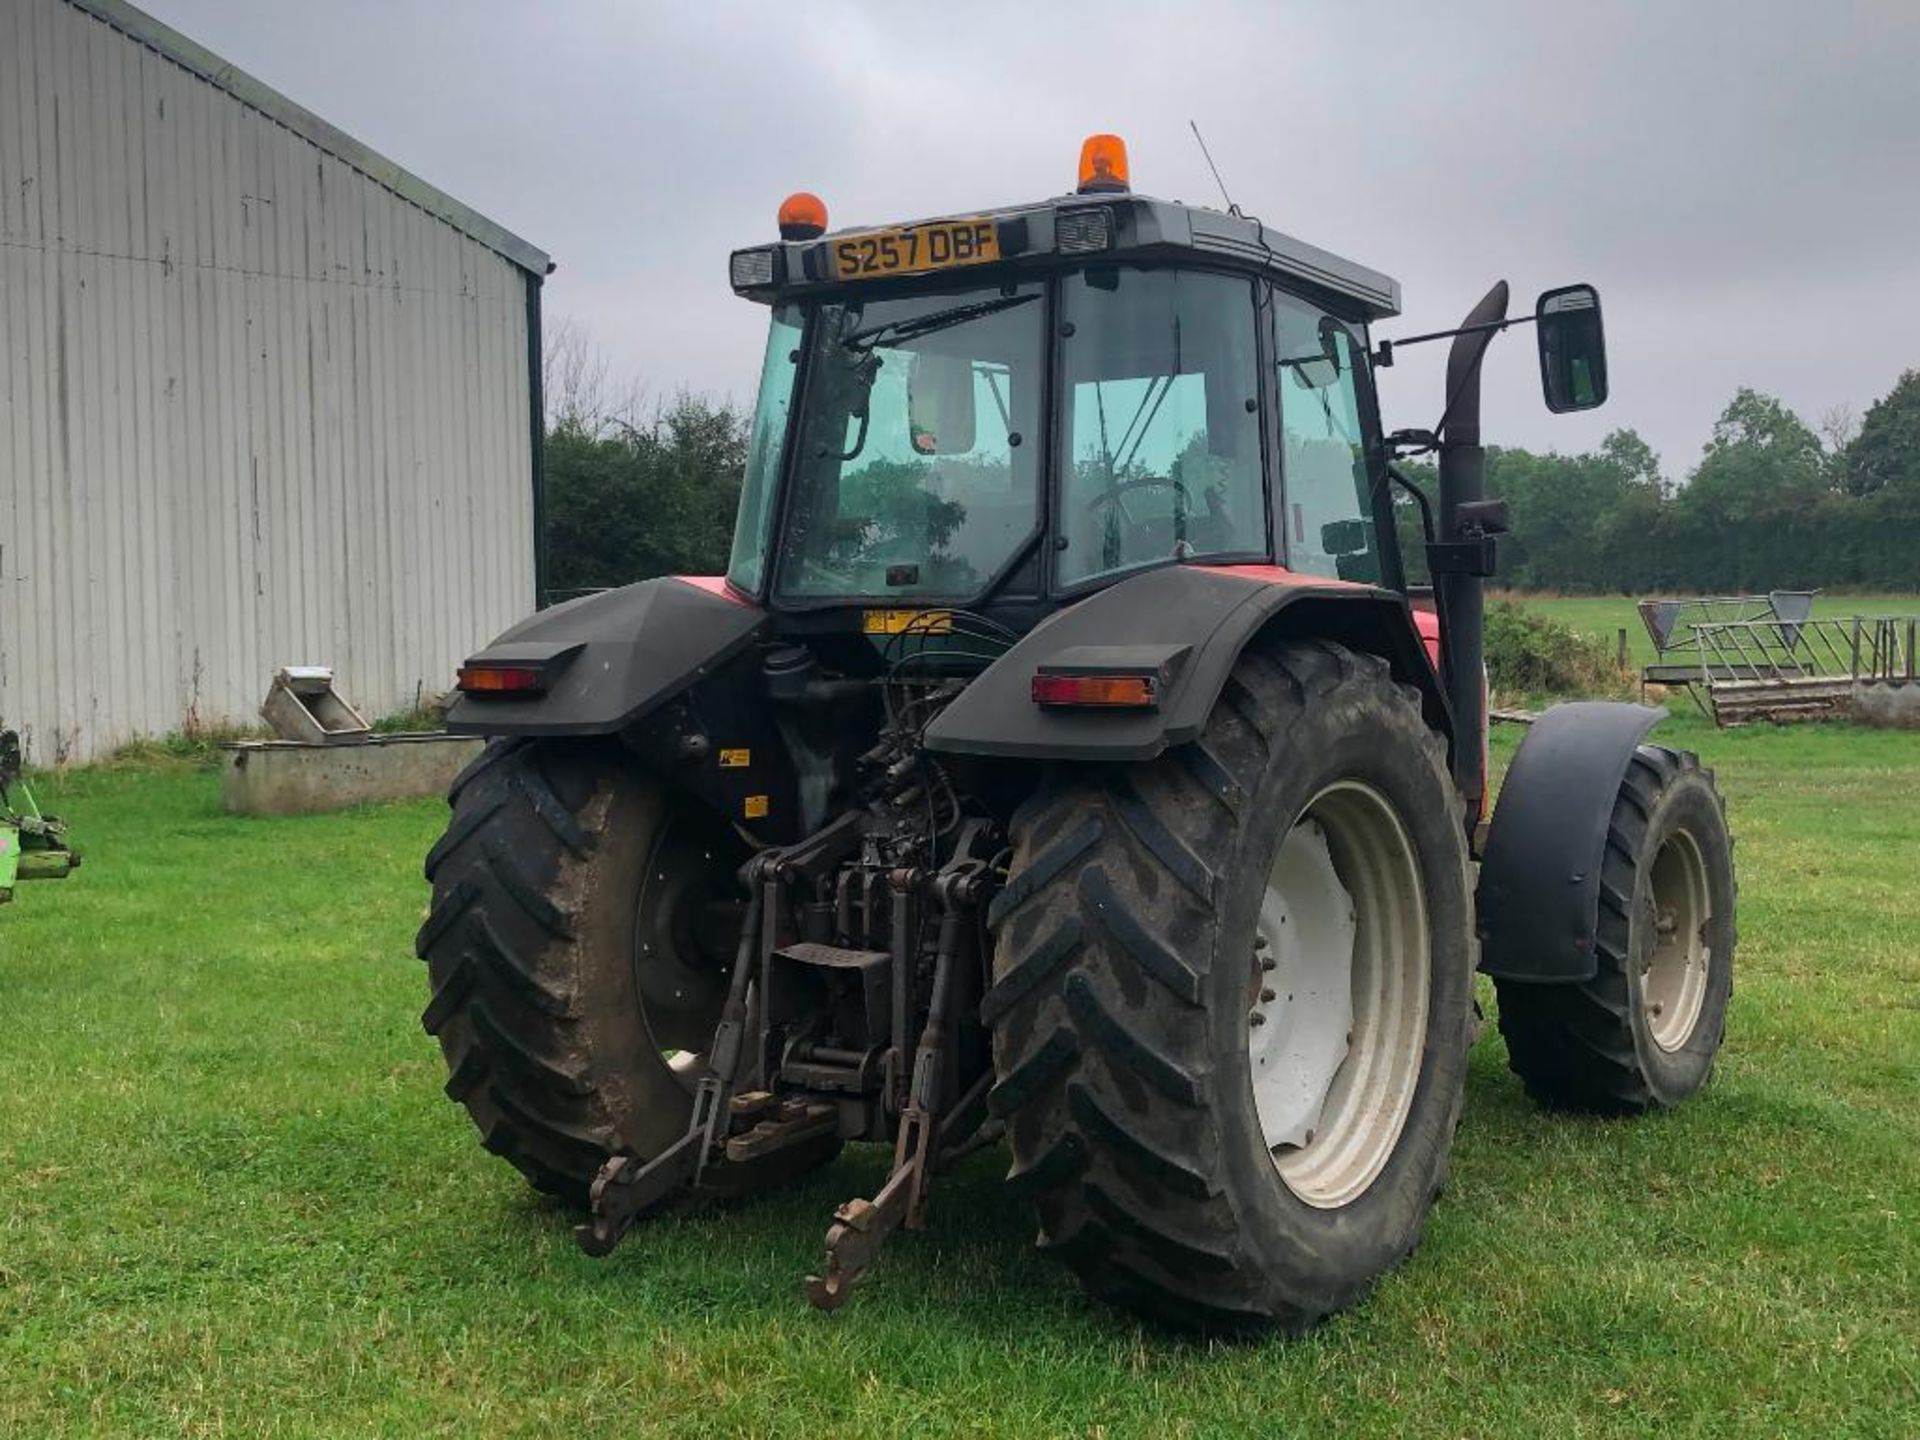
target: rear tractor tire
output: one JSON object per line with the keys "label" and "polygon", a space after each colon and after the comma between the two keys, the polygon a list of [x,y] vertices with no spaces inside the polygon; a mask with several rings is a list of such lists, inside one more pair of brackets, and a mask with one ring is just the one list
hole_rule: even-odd
{"label": "rear tractor tire", "polygon": [[[684,1133],[734,958],[723,902],[733,897],[737,846],[723,831],[671,810],[661,791],[614,742],[496,740],[452,782],[450,827],[425,860],[433,904],[415,943],[433,987],[422,1025],[439,1040],[450,1073],[445,1092],[467,1109],[487,1149],[509,1161],[538,1189],[583,1206],[598,1169],[615,1153],[649,1159]],[[737,1189],[762,1189],[833,1157],[838,1141],[789,1155],[771,1172],[722,1171]]]}
{"label": "rear tractor tire", "polygon": [[1711,775],[1692,753],[1643,744],[1631,760],[1613,807],[1602,867],[1595,975],[1585,983],[1553,985],[1496,980],[1500,1028],[1508,1045],[1510,1066],[1533,1098],[1551,1107],[1626,1116],[1681,1102],[1706,1085],[1723,1038],[1733,976],[1736,884],[1725,806]]}
{"label": "rear tractor tire", "polygon": [[1474,954],[1463,809],[1416,692],[1395,683],[1384,660],[1327,643],[1304,641],[1241,657],[1199,740],[1142,765],[1076,773],[1032,799],[1013,820],[1014,862],[989,919],[996,931],[995,981],[981,1008],[994,1033],[996,1083],[989,1106],[1007,1122],[1014,1162],[1008,1185],[1037,1206],[1041,1245],[1062,1257],[1090,1292],[1157,1321],[1211,1332],[1301,1330],[1353,1302],[1413,1250],[1444,1177],[1462,1100],[1471,1021]]}

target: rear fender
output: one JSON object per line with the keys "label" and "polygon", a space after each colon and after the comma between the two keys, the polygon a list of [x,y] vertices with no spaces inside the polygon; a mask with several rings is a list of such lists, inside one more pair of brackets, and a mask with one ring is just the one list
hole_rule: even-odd
{"label": "rear fender", "polygon": [[652,580],[552,607],[515,626],[468,660],[469,665],[540,661],[548,687],[538,695],[461,695],[448,710],[447,726],[456,733],[496,736],[587,737],[618,734],[635,757],[660,779],[709,806],[716,815],[761,844],[789,843],[802,833],[797,779],[760,675],[755,643],[769,628],[765,612],[737,596],[715,577],[677,577]]}
{"label": "rear fender", "polygon": [[[1262,637],[1322,637],[1386,657],[1402,680],[1420,688],[1429,724],[1450,736],[1450,722],[1434,669],[1405,597],[1391,590],[1295,574],[1273,566],[1210,567],[1175,565],[1123,580],[1051,615],[972,682],[928,727],[925,744],[934,751],[975,756],[1046,760],[1141,761],[1199,737],[1239,655]],[[1158,706],[1152,710],[1094,711],[1043,709],[1031,701],[1031,681],[1042,666],[1074,663],[1071,653],[1118,647],[1166,658],[1166,678]]]}
{"label": "rear fender", "polygon": [[767,614],[707,577],[656,579],[584,597],[539,612],[509,629],[466,661],[470,666],[537,657],[546,662],[549,678],[544,693],[459,696],[448,710],[447,727],[453,733],[498,736],[603,735],[623,731],[747,649],[767,629]]}
{"label": "rear fender", "polygon": [[1613,702],[1576,702],[1552,707],[1534,722],[1506,774],[1491,823],[1479,880],[1477,906],[1482,970],[1499,979],[1549,983],[1582,983],[1596,975],[1595,941],[1603,859],[1612,812],[1633,755],[1665,709]]}

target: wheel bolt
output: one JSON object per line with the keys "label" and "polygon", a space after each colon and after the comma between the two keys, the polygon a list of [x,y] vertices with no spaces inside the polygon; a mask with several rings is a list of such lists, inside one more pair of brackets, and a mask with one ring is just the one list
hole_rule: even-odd
{"label": "wheel bolt", "polygon": [[1266,1023],[1265,1016],[1258,1011],[1253,1011],[1249,1013],[1249,1025],[1255,1027],[1261,1026]]}
{"label": "wheel bolt", "polygon": [[1261,969],[1265,972],[1270,972],[1277,968],[1277,962],[1269,956],[1261,958]]}
{"label": "wheel bolt", "polygon": [[1262,1003],[1271,1003],[1276,997],[1276,992],[1271,989],[1262,989],[1260,997]]}

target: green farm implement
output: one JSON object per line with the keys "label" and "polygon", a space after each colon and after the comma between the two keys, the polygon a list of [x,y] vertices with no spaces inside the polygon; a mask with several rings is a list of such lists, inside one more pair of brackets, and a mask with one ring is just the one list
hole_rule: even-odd
{"label": "green farm implement", "polygon": [[15,881],[64,878],[79,866],[81,857],[67,844],[65,823],[40,812],[21,775],[22,762],[18,736],[12,731],[0,731],[0,905],[11,901]]}

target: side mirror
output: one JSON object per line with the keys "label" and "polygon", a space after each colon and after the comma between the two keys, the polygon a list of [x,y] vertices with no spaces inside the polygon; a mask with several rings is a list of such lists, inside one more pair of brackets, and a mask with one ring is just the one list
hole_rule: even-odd
{"label": "side mirror", "polygon": [[1536,306],[1536,326],[1543,394],[1547,408],[1555,414],[1586,410],[1600,406],[1609,395],[1600,299],[1593,286],[1580,284],[1541,293]]}
{"label": "side mirror", "polygon": [[915,452],[922,455],[956,455],[973,451],[976,441],[975,383],[974,364],[970,358],[929,352],[914,352],[908,376],[908,414],[911,443]]}

